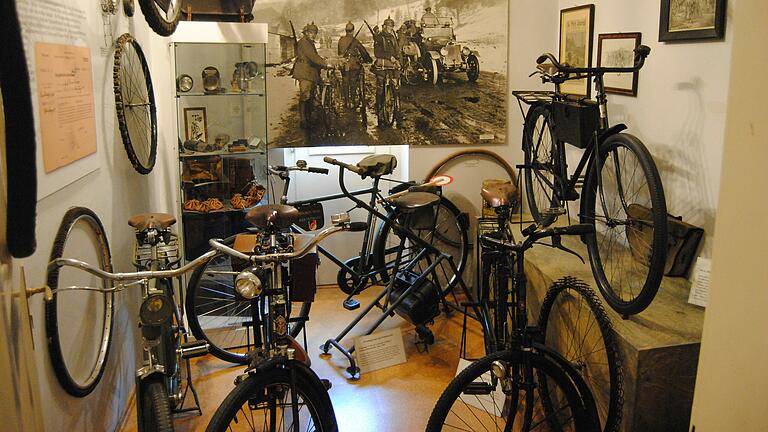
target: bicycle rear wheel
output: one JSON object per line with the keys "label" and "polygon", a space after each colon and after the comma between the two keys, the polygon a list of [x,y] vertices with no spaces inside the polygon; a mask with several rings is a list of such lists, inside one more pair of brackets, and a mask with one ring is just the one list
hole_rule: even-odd
{"label": "bicycle rear wheel", "polygon": [[[439,288],[443,297],[449,294],[458,283],[467,263],[468,247],[467,224],[458,208],[445,197],[441,197],[437,209],[436,223],[433,229],[416,229],[412,231],[440,251],[449,253],[457,270],[456,272],[446,260],[442,260],[435,270],[437,280],[433,281]],[[376,268],[387,274],[392,274],[394,263],[401,240],[401,236],[394,232],[390,224],[385,222],[381,224],[374,243],[374,261]],[[406,240],[402,256],[401,263],[407,263],[415,259],[422,250],[421,247]],[[418,273],[423,272],[431,262],[437,258],[435,253],[428,253],[416,262],[413,270]],[[391,213],[387,216],[393,220],[397,219],[397,213]],[[383,279],[389,280],[387,276]]]}
{"label": "bicycle rear wheel", "polygon": [[[45,325],[50,359],[57,379],[66,392],[75,397],[83,397],[91,393],[102,377],[110,350],[113,322],[114,294],[94,291],[55,291],[60,288],[71,286],[111,288],[111,283],[71,267],[49,269],[47,275],[47,284],[54,292],[52,300],[45,302]],[[66,212],[56,235],[49,261],[62,257],[79,259],[89,262],[97,262],[100,269],[112,272],[111,256],[107,239],[103,226],[94,212],[84,207],[73,207]],[[88,319],[83,319],[83,311],[88,311]]]}
{"label": "bicycle rear wheel", "polygon": [[[292,431],[298,421],[300,431],[336,432],[338,429],[334,412],[328,393],[322,385],[317,376],[294,365],[292,370],[296,375],[294,392],[291,392],[291,370],[280,367],[269,370],[265,373],[252,373],[232,390],[216,411],[206,429],[207,432],[242,431]],[[294,402],[297,406],[299,418],[295,419],[292,411]]]}
{"label": "bicycle rear wheel", "polygon": [[[666,258],[667,235],[666,204],[661,180],[651,155],[639,139],[629,134],[621,133],[607,138],[600,146],[598,162],[592,167],[584,193],[583,220],[595,225],[595,235],[586,236],[586,243],[592,268],[597,284],[607,303],[615,310],[625,316],[642,312],[653,300],[661,284]],[[646,208],[650,216],[642,219],[630,217],[627,211],[632,204]],[[635,237],[642,244],[630,250],[631,243],[628,239]]]}
{"label": "bicycle rear wheel", "polygon": [[544,343],[559,352],[583,378],[595,398],[601,430],[606,431],[617,431],[621,423],[623,402],[623,369],[620,354],[611,323],[596,293],[583,282],[571,277],[566,277],[556,282],[548,291],[543,301],[538,321],[538,326],[544,336]]}
{"label": "bicycle rear wheel", "polygon": [[[556,364],[535,352],[503,351],[491,355],[471,364],[452,381],[441,395],[431,414],[426,428],[426,432],[449,431],[487,431],[494,430],[525,431],[594,431],[594,425],[574,384]],[[506,376],[500,380],[493,372],[494,363]],[[544,398],[549,402],[552,409],[544,409]]]}
{"label": "bicycle rear wheel", "polygon": [[[218,358],[233,363],[246,364],[249,360],[246,352],[254,347],[255,332],[261,332],[260,328],[254,328],[252,308],[259,302],[244,300],[235,295],[234,281],[238,273],[246,268],[248,263],[226,255],[216,255],[193,272],[187,285],[186,308],[187,318],[191,332],[199,340],[207,340],[210,345],[210,352]],[[291,317],[308,318],[311,305],[310,301],[290,305]],[[292,337],[296,337],[304,327],[304,319],[290,324],[289,333]],[[234,236],[223,240],[224,244],[231,245],[234,241]]]}
{"label": "bicycle rear wheel", "polygon": [[546,105],[537,105],[530,108],[525,120],[523,138],[523,148],[525,155],[525,187],[529,208],[532,216],[537,223],[543,219],[543,213],[551,208],[556,208],[562,206],[556,194],[557,166],[556,146],[552,126],[551,112]]}

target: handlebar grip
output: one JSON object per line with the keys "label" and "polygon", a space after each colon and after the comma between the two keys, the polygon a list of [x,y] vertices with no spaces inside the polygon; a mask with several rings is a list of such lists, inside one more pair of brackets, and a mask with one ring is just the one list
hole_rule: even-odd
{"label": "handlebar grip", "polygon": [[368,227],[367,223],[363,222],[352,222],[347,226],[349,226],[348,231],[353,232],[358,232],[365,231]]}
{"label": "handlebar grip", "polygon": [[651,48],[645,45],[640,45],[634,50],[636,54],[642,56],[642,57],[646,57],[650,54],[651,50]]}
{"label": "handlebar grip", "polygon": [[555,228],[554,232],[559,235],[581,235],[590,234],[594,233],[594,226],[590,224],[577,224],[565,227]]}
{"label": "handlebar grip", "polygon": [[276,165],[278,166],[273,166],[272,168],[277,171],[287,171],[288,169],[288,167],[283,165]]}
{"label": "handlebar grip", "polygon": [[328,174],[330,169],[324,168],[308,167],[307,170],[308,172],[322,174]]}
{"label": "handlebar grip", "polygon": [[548,58],[546,54],[543,54],[539,56],[536,61],[537,64],[541,64],[545,62]]}
{"label": "handlebar grip", "polygon": [[345,168],[362,176],[364,174],[365,170],[358,166],[345,163],[330,157],[326,156],[323,160],[327,163],[334,165],[336,165],[340,167]]}

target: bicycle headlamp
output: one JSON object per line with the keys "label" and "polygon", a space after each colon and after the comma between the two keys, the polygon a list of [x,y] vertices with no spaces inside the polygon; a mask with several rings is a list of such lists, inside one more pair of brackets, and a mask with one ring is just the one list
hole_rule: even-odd
{"label": "bicycle headlamp", "polygon": [[251,270],[246,270],[239,273],[235,280],[235,288],[238,294],[242,297],[249,300],[259,296],[263,290],[263,286],[260,278]]}
{"label": "bicycle headlamp", "polygon": [[469,56],[471,52],[471,50],[467,47],[463,47],[462,50],[462,54],[465,56]]}
{"label": "bicycle headlamp", "polygon": [[156,326],[164,323],[171,317],[173,310],[171,303],[164,295],[158,294],[154,294],[149,296],[142,302],[139,313],[141,324],[147,326]]}
{"label": "bicycle headlamp", "polygon": [[442,47],[440,50],[440,54],[443,56],[447,56],[449,53],[447,48],[446,47]]}

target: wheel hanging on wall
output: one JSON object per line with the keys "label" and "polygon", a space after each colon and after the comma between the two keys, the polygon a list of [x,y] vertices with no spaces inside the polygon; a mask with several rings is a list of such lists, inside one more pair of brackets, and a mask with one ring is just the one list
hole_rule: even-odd
{"label": "wheel hanging on wall", "polygon": [[133,17],[133,16],[135,12],[135,4],[134,0],[123,0],[122,2],[123,6],[123,10],[127,17]]}
{"label": "wheel hanging on wall", "polygon": [[[114,308],[114,294],[89,291],[56,291],[71,284],[63,281],[77,280],[79,286],[89,284],[81,279],[86,273],[77,269],[49,268],[46,280],[53,293],[51,300],[45,302],[45,325],[49,354],[56,377],[66,392],[75,397],[84,397],[91,393],[102,377],[110,350]],[[77,234],[79,240],[83,234],[93,244],[97,255],[99,268],[108,272],[112,271],[111,255],[106,235],[102,224],[94,212],[84,207],[73,207],[66,212],[59,227],[50,256],[50,261],[64,257],[73,257],[68,253],[64,253],[68,246],[72,247],[70,239]],[[61,321],[60,311],[74,311],[79,311],[83,314],[81,322]],[[93,339],[98,337],[98,346],[87,345],[89,333]],[[95,278],[105,288],[109,288],[110,282]],[[61,332],[61,328],[67,328],[68,337]],[[79,246],[75,251],[79,254],[85,250]]]}
{"label": "wheel hanging on wall", "polygon": [[169,36],[174,33],[180,19],[181,13],[182,0],[138,0],[143,14],[150,28],[158,34],[162,36]]}
{"label": "wheel hanging on wall", "polygon": [[130,161],[138,173],[147,174],[152,170],[156,161],[157,151],[157,128],[156,107],[151,76],[143,51],[137,41],[130,34],[126,33],[118,37],[114,59],[113,78],[117,118],[122,140]]}

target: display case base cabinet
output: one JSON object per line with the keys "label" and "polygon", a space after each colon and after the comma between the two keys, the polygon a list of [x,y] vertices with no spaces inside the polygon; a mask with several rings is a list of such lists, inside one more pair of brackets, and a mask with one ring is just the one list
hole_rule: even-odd
{"label": "display case base cabinet", "polygon": [[184,247],[185,257],[187,261],[193,260],[208,251],[210,247],[208,243],[209,239],[223,239],[235,233],[243,232],[248,228],[244,218],[245,214],[240,211],[228,211],[226,212],[194,213],[185,212],[183,216],[184,238]]}

